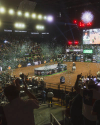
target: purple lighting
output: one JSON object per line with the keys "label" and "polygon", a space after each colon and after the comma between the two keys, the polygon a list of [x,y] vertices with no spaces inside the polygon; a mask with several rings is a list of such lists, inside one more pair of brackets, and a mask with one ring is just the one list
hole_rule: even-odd
{"label": "purple lighting", "polygon": [[53,21],[53,17],[52,16],[48,16],[47,19],[48,22],[52,22]]}

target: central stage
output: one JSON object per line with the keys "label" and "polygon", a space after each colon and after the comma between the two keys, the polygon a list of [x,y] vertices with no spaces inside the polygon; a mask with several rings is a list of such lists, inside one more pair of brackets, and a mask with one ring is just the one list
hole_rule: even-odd
{"label": "central stage", "polygon": [[67,70],[67,65],[65,64],[55,64],[53,65],[46,65],[42,67],[35,68],[34,71],[35,75],[49,75],[59,72]]}

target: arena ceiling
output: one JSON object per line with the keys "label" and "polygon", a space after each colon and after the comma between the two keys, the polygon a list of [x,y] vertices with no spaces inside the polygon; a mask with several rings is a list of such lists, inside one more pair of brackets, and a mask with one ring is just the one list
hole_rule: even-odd
{"label": "arena ceiling", "polygon": [[[50,26],[47,31],[51,31],[53,35],[52,35],[55,39],[57,35],[56,34],[63,36],[63,37],[66,41],[68,37],[69,40],[69,37],[74,39],[76,36],[76,38],[80,37],[80,30],[75,28],[72,28],[74,27],[66,24],[71,23],[72,23],[74,19],[76,19],[80,20],[81,13],[86,10],[90,10],[95,15],[94,24],[93,26],[96,27],[100,27],[99,19],[100,11],[100,0],[0,0],[0,5],[5,7],[8,8],[12,8],[16,10],[16,11],[20,8],[21,8],[25,11],[29,9],[32,13],[33,12],[44,14],[50,14],[54,16],[55,20],[53,26],[49,25]],[[4,16],[0,15],[0,20],[1,18],[6,25],[7,23],[10,28],[11,26],[11,24],[17,20],[18,20],[18,18],[14,16],[12,17],[8,15]],[[29,29],[32,28],[32,24],[34,23],[34,26],[37,22],[34,21],[21,18],[21,20],[27,21],[26,22],[28,25],[29,23]],[[32,2],[36,3],[36,6],[32,8]],[[53,29],[55,25],[55,29],[53,33]],[[26,3],[24,2],[28,2],[28,4]],[[42,20],[41,22],[43,23]],[[47,23],[46,25],[48,25]],[[77,33],[76,31],[77,29]],[[64,33],[65,31],[65,35]],[[66,39],[65,37],[66,35]],[[24,3],[26,4],[23,4]]]}
{"label": "arena ceiling", "polygon": [[[58,16],[60,11],[62,15],[62,16],[67,12],[71,13],[70,12],[70,11],[74,13],[74,11],[77,11],[81,9],[85,10],[86,9],[91,8],[89,7],[97,9],[98,12],[100,9],[99,10],[100,1],[98,0],[0,0],[0,4],[3,6],[10,8],[13,8],[17,10],[22,2],[26,1],[31,2],[36,2],[36,5],[34,10],[32,10],[32,11],[44,13],[48,13],[55,14],[57,16]],[[30,6],[32,5],[27,4],[27,7],[26,5],[24,6],[23,4],[25,10],[25,7],[27,8],[28,5],[29,7]]]}

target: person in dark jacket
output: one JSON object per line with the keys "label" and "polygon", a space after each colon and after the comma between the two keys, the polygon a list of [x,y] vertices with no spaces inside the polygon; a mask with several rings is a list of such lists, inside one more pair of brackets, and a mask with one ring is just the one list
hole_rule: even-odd
{"label": "person in dark jacket", "polygon": [[42,103],[44,103],[45,105],[46,97],[46,93],[44,89],[41,94],[42,94]]}
{"label": "person in dark jacket", "polygon": [[79,94],[78,93],[72,101],[71,107],[70,108],[70,112],[71,120],[73,124],[74,125],[82,125],[83,118],[82,113],[82,96]]}

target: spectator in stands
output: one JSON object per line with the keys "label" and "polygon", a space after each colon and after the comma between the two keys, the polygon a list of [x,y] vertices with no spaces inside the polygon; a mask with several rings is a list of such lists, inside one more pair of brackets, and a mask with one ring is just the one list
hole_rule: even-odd
{"label": "spectator in stands", "polygon": [[34,85],[36,89],[36,95],[38,92],[38,85],[39,81],[38,83],[38,77],[36,77],[35,80],[35,85]]}
{"label": "spectator in stands", "polygon": [[98,100],[94,103],[93,108],[93,109],[91,113],[93,114],[91,115],[96,115],[97,116],[97,120],[96,125],[100,125],[100,100]]}
{"label": "spectator in stands", "polygon": [[34,87],[35,83],[35,76],[32,76],[32,84]]}
{"label": "spectator in stands", "polygon": [[65,94],[64,88],[61,93],[61,106],[64,106],[66,93]]}
{"label": "spectator in stands", "polygon": [[42,103],[44,103],[45,105],[46,97],[46,93],[44,89],[41,94],[42,94]]}
{"label": "spectator in stands", "polygon": [[4,95],[2,92],[2,101],[3,101],[5,96]]}
{"label": "spectator in stands", "polygon": [[71,91],[72,89],[72,93],[73,93],[74,87],[73,85]]}
{"label": "spectator in stands", "polygon": [[51,104],[51,108],[52,106],[52,99],[54,95],[52,91],[51,90],[50,88],[47,94],[48,100],[49,102],[48,107],[50,107],[50,102]]}
{"label": "spectator in stands", "polygon": [[39,108],[39,104],[36,97],[30,93],[27,89],[27,85],[26,85],[25,81],[23,82],[25,86],[24,88],[23,88],[26,93],[29,97],[30,99],[26,101],[22,100],[19,96],[20,88],[19,81],[21,80],[17,79],[16,80],[15,82],[16,86],[12,85],[9,86],[4,89],[4,93],[7,98],[8,99],[10,103],[5,105],[4,108],[3,106],[5,116],[7,121],[7,125],[35,125],[33,110],[34,109],[35,109]]}
{"label": "spectator in stands", "polygon": [[79,94],[78,94],[71,100],[72,102],[70,109],[70,113],[71,121],[73,124],[74,125],[82,125],[83,121],[82,110],[82,96]]}
{"label": "spectator in stands", "polygon": [[45,83],[43,79],[44,78],[40,78],[40,82],[42,90],[43,89],[45,89]]}
{"label": "spectator in stands", "polygon": [[7,125],[7,121],[5,115],[4,110],[2,106],[0,106],[0,125]]}
{"label": "spectator in stands", "polygon": [[28,84],[28,85],[32,85],[31,77],[28,77],[28,81],[29,79]]}
{"label": "spectator in stands", "polygon": [[91,113],[92,107],[93,109],[93,105],[95,101],[95,100],[100,99],[100,94],[96,89],[96,84],[95,83],[91,78],[88,83],[88,88],[86,89],[82,89],[78,87],[78,82],[81,77],[82,74],[81,74],[77,76],[77,81],[76,79],[75,87],[74,87],[79,94],[80,92],[81,97],[82,95],[83,100],[82,111],[84,123],[84,125],[90,125],[88,124],[92,125],[96,125],[96,123],[97,117],[92,115]]}
{"label": "spectator in stands", "polygon": [[66,102],[66,109],[68,107],[70,99],[71,99],[70,94],[69,92],[68,95],[67,93],[65,98]]}

